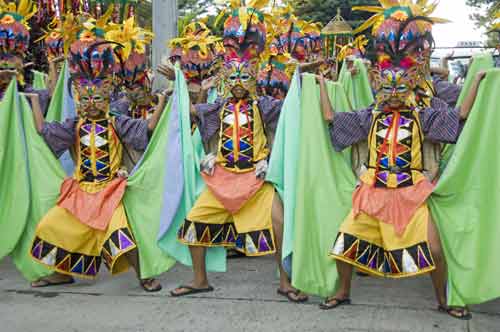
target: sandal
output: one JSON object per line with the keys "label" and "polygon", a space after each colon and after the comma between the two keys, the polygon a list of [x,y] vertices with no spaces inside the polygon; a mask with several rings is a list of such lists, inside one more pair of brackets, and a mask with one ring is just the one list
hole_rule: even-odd
{"label": "sandal", "polygon": [[75,281],[73,278],[64,280],[62,281],[51,281],[51,280],[47,278],[43,278],[38,280],[31,283],[31,287],[34,288],[42,288],[47,287],[58,286],[67,285],[75,283]]}
{"label": "sandal", "polygon": [[[341,299],[333,298],[329,298],[331,299],[326,299],[324,302],[319,305],[320,309],[325,310],[330,310],[338,307],[344,305],[350,305],[351,303],[351,299],[349,298]],[[332,301],[336,301],[336,303],[335,304],[331,304]]]}
{"label": "sandal", "polygon": [[169,292],[172,297],[181,297],[189,295],[204,293],[206,293],[214,291],[214,289],[211,285],[206,288],[195,288],[191,286],[182,285],[177,288],[177,290],[182,289],[186,289],[187,291],[186,292],[176,293],[173,291]]}
{"label": "sandal", "polygon": [[[297,290],[293,289],[286,291],[284,291],[280,289],[278,289],[277,292],[278,294],[287,298],[290,302],[297,303],[303,303],[308,301],[308,297],[306,295],[303,299],[299,298],[301,292]],[[293,295],[296,297],[295,298],[291,296]]]}
{"label": "sandal", "polygon": [[141,279],[140,282],[141,287],[147,292],[157,292],[161,290],[162,288],[161,284],[159,284],[155,287],[153,287],[153,283],[157,280],[153,278],[148,278],[150,279]]}
{"label": "sandal", "polygon": [[444,313],[445,313],[454,318],[462,320],[468,320],[472,319],[472,315],[469,311],[467,307],[459,307],[447,306],[439,305],[438,307],[438,311]]}

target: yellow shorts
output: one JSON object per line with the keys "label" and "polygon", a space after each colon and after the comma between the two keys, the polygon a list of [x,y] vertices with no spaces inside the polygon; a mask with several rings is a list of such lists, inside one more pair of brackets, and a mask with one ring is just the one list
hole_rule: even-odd
{"label": "yellow shorts", "polygon": [[396,235],[393,225],[382,222],[366,214],[362,213],[354,218],[352,211],[341,226],[330,253],[333,258],[346,262],[368,273],[384,277],[397,278],[413,276],[429,272],[435,268],[427,239],[427,233],[429,218],[428,206],[424,204],[417,210],[401,237]]}
{"label": "yellow shorts", "polygon": [[86,278],[95,278],[99,270],[102,259],[111,272],[115,274],[126,271],[130,265],[123,255],[136,248],[135,241],[129,229],[124,207],[121,202],[114,213],[106,231],[94,229],[82,223],[65,209],[58,206],[53,207],[43,218],[36,229],[35,236],[30,253],[33,259],[60,273]]}
{"label": "yellow shorts", "polygon": [[275,253],[275,247],[271,213],[274,194],[274,187],[270,184],[266,183],[248,200],[238,212],[231,214],[216,198],[209,189],[205,190],[198,199],[178,232],[178,238],[182,243],[192,246],[201,246],[210,247],[219,246],[230,247],[242,252],[249,256],[260,256]]}

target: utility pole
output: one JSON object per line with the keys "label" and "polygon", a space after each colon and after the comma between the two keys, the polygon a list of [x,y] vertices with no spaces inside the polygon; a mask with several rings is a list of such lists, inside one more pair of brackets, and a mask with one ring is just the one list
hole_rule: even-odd
{"label": "utility pole", "polygon": [[[177,23],[178,17],[177,0],[153,0],[152,3],[153,31],[155,35],[153,42],[152,57],[153,68],[156,68],[168,55],[169,51],[167,45],[169,40],[177,36]],[[165,86],[166,81],[157,74],[155,81],[155,88]]]}

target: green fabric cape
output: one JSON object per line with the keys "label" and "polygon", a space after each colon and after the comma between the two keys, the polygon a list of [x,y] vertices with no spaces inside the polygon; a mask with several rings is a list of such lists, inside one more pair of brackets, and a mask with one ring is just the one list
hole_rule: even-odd
{"label": "green fabric cape", "polygon": [[373,94],[369,80],[367,69],[365,65],[361,59],[354,59],[354,65],[358,70],[358,74],[353,77],[347,69],[346,63],[344,62],[339,75],[339,81],[345,92],[352,110],[359,110],[367,108],[374,103],[374,99]]}
{"label": "green fabric cape", "polygon": [[130,226],[139,249],[140,268],[141,278],[150,278],[158,275],[168,270],[175,264],[175,260],[161,250],[156,243],[161,217],[161,205],[165,189],[163,185],[165,177],[168,175],[164,166],[165,158],[164,152],[168,143],[167,129],[168,117],[173,103],[169,102],[153,134],[146,150],[141,160],[127,182],[127,187],[123,201]]}
{"label": "green fabric cape", "polygon": [[65,61],[62,67],[60,72],[58,78],[53,94],[50,101],[49,107],[47,113],[45,117],[46,121],[50,122],[55,121],[62,121],[63,117],[64,105],[65,105],[64,100],[65,95],[64,90],[67,89],[65,75],[66,77],[66,70],[67,66]]}
{"label": "green fabric cape", "polygon": [[[0,174],[0,195],[3,207],[0,210],[0,258],[4,257],[12,252],[19,240],[24,230],[29,212],[29,185],[27,164],[25,158],[24,136],[22,130],[21,123],[20,100],[17,91],[16,82],[12,81],[4,95],[0,105],[0,168],[2,171]],[[15,174],[19,176],[12,176]]]}
{"label": "green fabric cape", "polygon": [[27,222],[22,236],[11,256],[17,268],[27,280],[32,281],[48,275],[52,272],[42,265],[32,260],[29,254],[37,225],[50,208],[52,208],[56,203],[60,193],[60,187],[65,176],[65,173],[56,157],[54,156],[42,137],[36,131],[31,108],[25,98],[21,97],[21,108],[23,128],[26,139],[26,144],[25,146],[27,155],[30,187],[30,207]]}
{"label": "green fabric cape", "polygon": [[291,271],[291,255],[293,251],[293,244],[295,213],[294,207],[296,203],[296,191],[298,159],[298,154],[297,147],[300,141],[300,125],[299,120],[301,109],[300,105],[301,101],[300,91],[300,75],[297,70],[292,79],[291,85],[286,98],[283,104],[273,144],[266,180],[272,183],[280,196],[285,208],[284,211],[284,223],[282,255],[285,268],[290,275]]}
{"label": "green fabric cape", "polygon": [[[305,227],[297,217],[297,211],[303,215],[304,211],[298,208],[302,206],[299,200],[303,200],[306,196],[298,190],[299,177],[308,176],[311,170],[308,165],[304,165],[298,155],[308,149],[307,138],[302,139],[302,130],[313,121],[320,119],[319,126],[324,122],[320,113],[314,114],[314,107],[319,107],[319,95],[315,88],[314,77],[306,74],[303,79],[305,87],[301,89],[300,75],[296,72],[292,80],[291,86],[284,102],[275,136],[269,167],[266,180],[273,183],[284,204],[284,227],[282,257],[285,269],[292,278],[293,282],[307,288],[309,292],[314,293],[318,286],[314,284],[311,285],[307,282],[322,272],[313,269],[319,261],[312,262],[308,261],[309,257],[303,256],[301,251],[303,247],[300,243],[297,257],[293,256],[295,246],[300,239],[296,240],[297,234]],[[332,106],[339,111],[350,111],[350,106],[342,86],[337,82],[328,82],[327,87],[330,98],[334,102]],[[350,165],[350,150],[339,154],[341,160],[332,161]],[[301,267],[297,269],[311,271],[310,275],[304,276],[298,271],[293,272],[292,265]],[[300,100],[308,100],[308,104],[302,105]],[[321,250],[322,246],[316,246],[317,254]],[[321,255],[316,257],[321,261]],[[317,151],[318,155],[324,151]],[[327,130],[322,127],[318,130]],[[316,97],[316,101],[312,101]]]}
{"label": "green fabric cape", "polygon": [[[342,153],[334,153],[330,140],[328,130],[320,109],[319,92],[316,86],[314,75],[306,74],[302,77],[302,87],[295,76],[282,110],[273,147],[267,179],[274,184],[284,203],[285,224],[284,230],[283,256],[288,273],[290,266],[286,258],[291,259],[291,277],[294,286],[308,293],[326,296],[332,293],[335,287],[336,279],[335,263],[327,255],[335,237],[338,227],[350,208],[352,192],[354,188],[355,178],[351,169],[349,151]],[[340,83],[327,83],[328,92],[333,101],[333,107],[339,111],[350,111],[350,106]],[[312,135],[303,133],[316,133]]]}
{"label": "green fabric cape", "polygon": [[47,88],[47,82],[46,84],[47,74],[44,73],[39,71],[34,70],[32,71],[34,76],[33,79],[33,88],[36,90],[42,90]]}
{"label": "green fabric cape", "polygon": [[[173,101],[175,105],[169,117],[169,130],[177,134],[172,136],[173,143],[168,146],[170,158],[174,157],[181,164],[166,165],[173,170],[179,170],[181,179],[172,179],[172,183],[183,188],[178,197],[178,204],[172,206],[164,213],[170,220],[162,220],[166,225],[163,232],[158,233],[158,246],[166,253],[185,265],[191,266],[192,262],[188,246],[181,243],[177,240],[177,233],[185,218],[195,203],[197,198],[206,187],[201,176],[199,166],[204,154],[202,140],[198,130],[192,135],[191,131],[190,108],[190,101],[186,83],[183,75],[179,68],[176,68],[176,77]],[[226,251],[221,246],[207,249],[206,266],[208,271],[222,272],[226,271]]]}
{"label": "green fabric cape", "polygon": [[[14,80],[9,87],[0,106],[1,125],[6,126],[8,130],[2,130],[0,148],[3,152],[0,177],[2,182],[2,201],[11,203],[4,206],[12,208],[2,209],[3,216],[1,220],[8,220],[8,223],[0,225],[0,235],[1,251],[0,258],[10,254],[15,264],[26,279],[32,281],[50,274],[48,269],[32,260],[29,253],[36,226],[45,213],[56,203],[64,174],[58,162],[39,134],[36,132],[31,109],[26,99],[17,92],[17,85]],[[15,184],[8,183],[15,180]]]}
{"label": "green fabric cape", "polygon": [[[479,71],[487,70],[493,68],[494,66],[493,58],[491,54],[480,54],[474,56],[466,78],[458,99],[456,104],[458,108],[462,104],[465,98],[469,93],[473,82],[476,76]],[[440,163],[440,172],[443,172],[454,151],[454,145],[447,144],[449,145],[445,145],[442,151]]]}
{"label": "green fabric cape", "polygon": [[449,274],[449,305],[459,305],[481,303],[500,296],[498,253],[500,252],[500,191],[500,157],[497,148],[500,144],[500,137],[497,132],[500,121],[500,114],[498,110],[498,93],[500,89],[500,69],[490,69],[479,89],[476,101],[453,153],[430,200],[431,212],[438,226],[447,261]]}
{"label": "green fabric cape", "polygon": [[[6,134],[0,137],[2,171],[0,177],[5,189],[2,195],[5,201],[17,202],[8,206],[16,208],[3,210],[3,220],[10,220],[10,223],[0,224],[1,257],[10,254],[18,268],[26,279],[33,281],[52,272],[30,258],[29,251],[37,224],[50,208],[56,204],[65,174],[61,164],[52,153],[40,135],[36,132],[31,109],[26,100],[17,93],[16,85],[12,84],[0,106],[1,124],[14,130],[1,132]],[[162,252],[156,243],[160,219],[161,200],[164,194],[165,188],[159,184],[158,180],[166,176],[164,169],[165,158],[163,153],[167,143],[166,130],[169,106],[161,118],[140,164],[128,180],[127,188],[123,201],[127,214],[129,224],[139,247],[140,267],[141,278],[148,278],[161,274],[174,264],[175,260]],[[23,169],[27,176],[11,177],[16,171],[18,175]],[[28,202],[25,209],[18,202]],[[8,182],[10,178],[16,180],[15,185]]]}
{"label": "green fabric cape", "polygon": [[[500,115],[496,109],[497,92],[500,86],[500,68],[489,72],[481,87],[471,115],[456,146],[456,150],[429,201],[431,212],[440,231],[445,255],[447,259],[449,272],[449,305],[460,305],[484,302],[500,296],[500,285],[497,280],[500,270],[500,266],[494,262],[500,249],[498,238],[500,231],[500,202],[500,176],[498,172],[500,161],[497,153],[490,148],[498,145],[499,138],[496,128],[500,120]],[[306,292],[327,297],[335,292],[337,276],[334,261],[327,257],[340,225],[351,208],[351,199],[356,180],[345,154],[334,152],[326,126],[320,111],[319,94],[313,77],[304,75],[302,85],[301,101],[308,100],[307,107],[302,101],[299,124],[298,162],[295,183],[295,205],[293,225],[293,236],[292,281],[294,286]],[[487,176],[471,176],[471,174],[482,174]],[[294,207],[285,206],[285,210]]]}

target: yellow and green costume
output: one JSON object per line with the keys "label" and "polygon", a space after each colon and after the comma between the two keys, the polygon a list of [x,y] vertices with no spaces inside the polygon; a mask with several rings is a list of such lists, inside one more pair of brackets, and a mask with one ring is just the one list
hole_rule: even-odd
{"label": "yellow and green costume", "polygon": [[44,216],[36,230],[36,235],[31,250],[31,254],[34,259],[52,268],[58,272],[83,277],[93,278],[97,275],[102,259],[113,274],[128,270],[128,262],[124,259],[123,254],[137,248],[128,223],[124,208],[121,202],[122,190],[115,190],[104,197],[109,202],[116,207],[109,220],[104,220],[102,224],[98,225],[83,221],[78,216],[86,216],[86,209],[105,210],[106,202],[90,207],[87,203],[91,202],[92,196],[104,191],[108,185],[113,182],[120,167],[122,156],[122,147],[115,131],[114,118],[98,120],[81,119],[75,124],[77,139],[74,150],[77,162],[74,178],[71,182],[78,185],[77,193],[71,198],[76,201],[73,211],[68,210],[63,199]]}
{"label": "yellow and green costume", "polygon": [[200,196],[186,218],[178,233],[178,238],[182,243],[193,246],[219,246],[230,247],[242,252],[249,256],[259,256],[274,253],[275,249],[274,237],[272,227],[271,210],[274,194],[272,185],[266,184],[255,176],[255,163],[268,157],[269,151],[260,110],[257,103],[250,100],[236,100],[230,99],[222,104],[219,114],[220,126],[215,173],[211,176],[203,176],[208,187]]}

